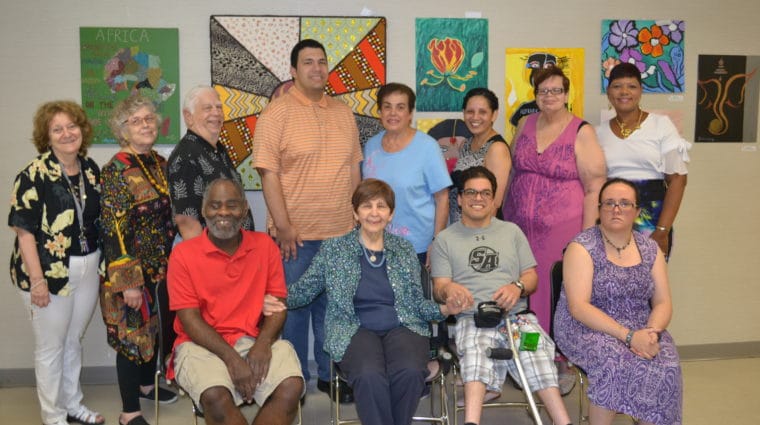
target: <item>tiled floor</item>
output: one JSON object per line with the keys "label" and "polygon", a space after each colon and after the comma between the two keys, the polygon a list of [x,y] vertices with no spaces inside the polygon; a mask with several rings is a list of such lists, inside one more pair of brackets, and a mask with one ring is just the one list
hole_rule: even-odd
{"label": "tiled floor", "polygon": [[[760,423],[760,414],[752,407],[760,398],[760,358],[730,360],[684,362],[684,425],[718,424],[733,425],[752,425]],[[36,393],[33,387],[0,388],[0,424],[40,424]],[[85,402],[88,406],[105,414],[108,425],[117,425],[120,405],[117,385],[85,385]],[[330,423],[329,403],[326,395],[318,392],[312,382],[303,412],[303,425],[326,425]],[[481,425],[495,424],[528,425],[533,423],[524,409],[485,409]],[[191,406],[187,397],[182,397],[178,403],[161,407],[160,424],[167,425],[192,424]],[[577,418],[578,389],[565,398],[572,420]],[[521,400],[522,395],[508,385],[504,391],[503,399]],[[145,417],[155,425],[152,403],[143,403]],[[618,415],[614,424],[631,424],[630,419]],[[426,414],[428,403],[422,402],[418,412]],[[353,405],[345,407],[345,415],[354,414]],[[249,417],[254,414],[255,408],[246,408]],[[544,415],[544,423],[550,424],[549,418]]]}

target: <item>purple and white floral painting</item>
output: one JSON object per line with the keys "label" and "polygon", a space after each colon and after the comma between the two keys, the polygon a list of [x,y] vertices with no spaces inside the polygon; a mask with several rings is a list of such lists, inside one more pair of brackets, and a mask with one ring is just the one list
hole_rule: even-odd
{"label": "purple and white floral painting", "polygon": [[641,73],[644,93],[684,93],[685,79],[684,52],[685,22],[681,20],[602,20],[601,63],[602,92],[606,92],[610,70],[619,63],[626,62],[634,64]]}

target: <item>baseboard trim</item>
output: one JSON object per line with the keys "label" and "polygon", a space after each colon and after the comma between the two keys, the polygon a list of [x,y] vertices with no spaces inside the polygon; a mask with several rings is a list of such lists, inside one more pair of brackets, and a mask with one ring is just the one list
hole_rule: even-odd
{"label": "baseboard trim", "polygon": [[[34,370],[33,368],[20,368],[16,369],[0,369],[0,388],[7,387],[27,387],[36,385]],[[117,384],[117,379],[116,368],[113,366],[102,366],[98,367],[83,367],[80,379],[81,383],[90,385],[111,384]]]}
{"label": "baseboard trim", "polygon": [[760,357],[760,341],[748,341],[743,342],[720,344],[704,344],[698,345],[678,346],[678,351],[682,361],[719,360],[754,357]]}
{"label": "baseboard trim", "polygon": [[[760,357],[760,341],[743,342],[720,344],[706,344],[678,346],[678,351],[682,361],[724,360],[729,359]],[[0,388],[9,387],[24,387],[35,386],[34,368],[18,368],[16,369],[0,369]],[[117,384],[116,368],[108,365],[99,367],[86,367],[82,368],[81,380],[83,384],[95,385],[106,384]],[[316,370],[315,364],[310,368]]]}

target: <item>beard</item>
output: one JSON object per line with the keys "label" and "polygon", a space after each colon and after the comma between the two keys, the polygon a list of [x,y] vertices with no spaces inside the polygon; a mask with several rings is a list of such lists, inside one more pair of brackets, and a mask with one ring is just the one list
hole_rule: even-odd
{"label": "beard", "polygon": [[[234,218],[236,217],[231,217],[227,218],[216,218],[206,222],[210,234],[216,239],[225,240],[234,238],[241,230],[243,225],[243,217]],[[228,221],[229,224],[221,226],[220,221]]]}

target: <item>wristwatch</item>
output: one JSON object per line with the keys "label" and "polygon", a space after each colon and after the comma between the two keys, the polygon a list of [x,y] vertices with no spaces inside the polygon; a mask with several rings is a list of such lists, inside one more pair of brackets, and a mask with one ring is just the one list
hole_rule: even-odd
{"label": "wristwatch", "polygon": [[520,295],[521,297],[525,295],[525,287],[523,283],[519,280],[511,282],[510,283],[516,286],[520,289]]}

